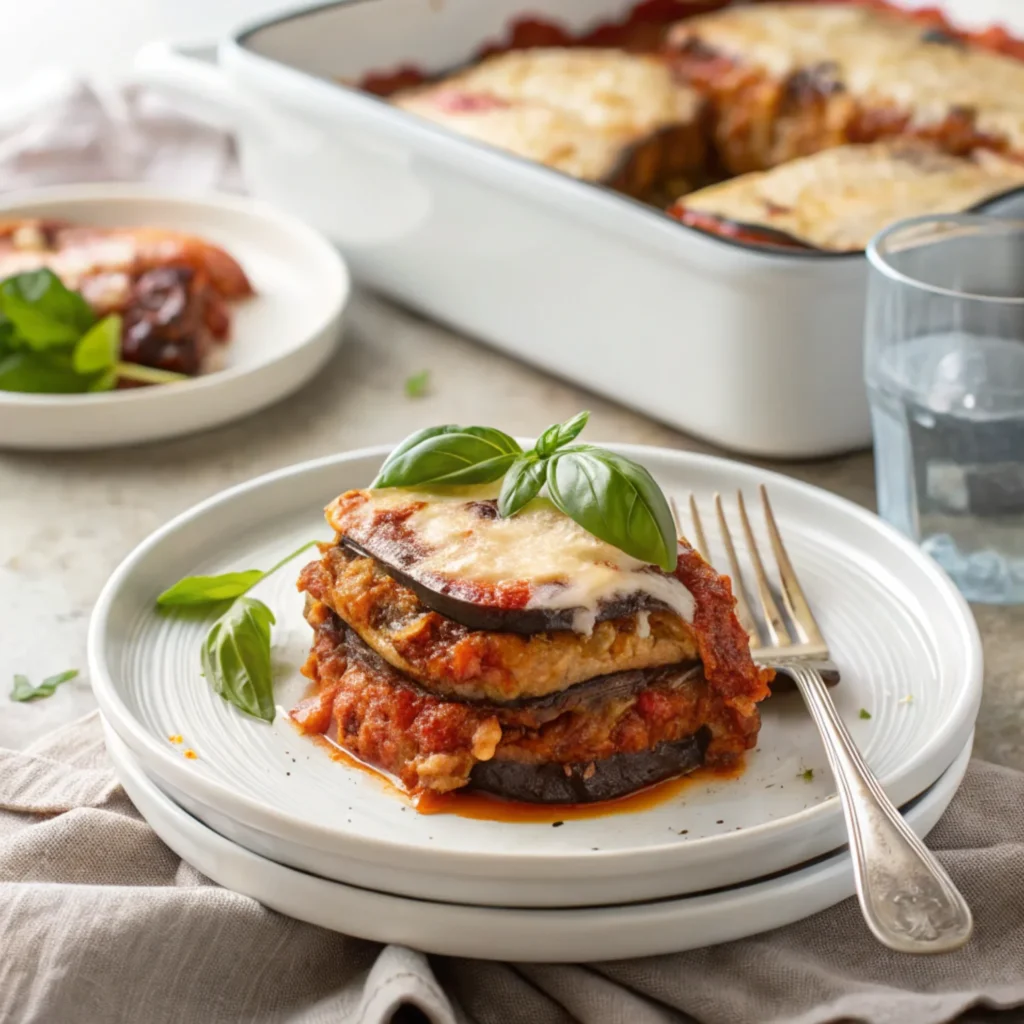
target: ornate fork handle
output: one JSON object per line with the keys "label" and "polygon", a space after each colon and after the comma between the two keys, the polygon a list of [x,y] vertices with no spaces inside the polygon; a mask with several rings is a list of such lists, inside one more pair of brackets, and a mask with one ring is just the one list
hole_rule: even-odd
{"label": "ornate fork handle", "polygon": [[847,825],[858,896],[868,926],[879,941],[895,950],[912,953],[941,953],[959,948],[969,939],[974,925],[970,909],[934,856],[911,830],[865,764],[837,712],[819,672],[799,662],[784,660],[771,663],[772,668],[784,669],[796,683],[819,730],[839,792]]}

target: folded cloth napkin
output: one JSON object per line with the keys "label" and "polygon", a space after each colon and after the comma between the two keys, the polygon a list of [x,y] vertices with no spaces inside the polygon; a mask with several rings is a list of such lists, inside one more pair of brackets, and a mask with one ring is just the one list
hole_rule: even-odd
{"label": "folded cloth napkin", "polygon": [[[992,1020],[988,1013],[957,1018],[972,1007],[1024,1007],[1024,774],[977,761],[929,841],[976,912],[977,934],[963,951],[939,957],[911,957],[886,951],[867,934],[854,899],[797,924],[749,939],[692,952],[631,961],[583,965],[503,964],[437,957],[354,939],[286,918],[245,897],[221,889],[177,858],[140,818],[119,786],[106,755],[98,713],[94,713],[21,752],[0,749],[0,1020],[11,1024],[216,1024],[288,1022],[368,1024],[426,1019],[431,1024],[566,1024],[573,1021],[625,1024],[812,1024],[847,1020],[875,1024],[936,1024],[953,1020]],[[1013,1010],[996,1018],[1023,1021],[1024,1012]]]}

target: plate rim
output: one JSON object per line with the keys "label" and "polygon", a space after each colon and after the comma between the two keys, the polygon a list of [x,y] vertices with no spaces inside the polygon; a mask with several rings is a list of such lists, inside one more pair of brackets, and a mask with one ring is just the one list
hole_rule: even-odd
{"label": "plate rim", "polygon": [[[253,365],[231,367],[190,378],[175,384],[174,395],[190,395],[244,379],[255,373],[267,371],[317,345],[349,303],[352,293],[352,277],[346,261],[325,236],[300,219],[260,199],[213,189],[191,191],[147,183],[92,182],[77,184],[65,184],[18,190],[0,196],[0,214],[10,214],[25,206],[67,202],[166,202],[204,209],[226,209],[240,215],[271,223],[294,234],[310,252],[316,252],[319,264],[331,273],[333,295],[323,318],[307,331],[302,342]],[[154,388],[130,388],[108,392],[62,395],[0,391],[0,408],[84,410],[151,403],[157,398],[168,401],[170,393]]]}
{"label": "plate rim", "polygon": [[[640,915],[646,913],[660,917],[660,921],[633,922],[645,929],[645,934],[653,933],[659,924],[664,926],[683,905],[703,905],[725,893],[763,900],[772,897],[772,889],[785,886],[787,881],[802,891],[786,892],[782,898],[787,906],[797,906],[808,885],[841,886],[844,893],[835,899],[834,889],[825,899],[752,930],[741,927],[708,943],[653,948],[631,953],[603,953],[566,961],[531,950],[530,960],[541,962],[572,962],[615,959],[678,952],[733,941],[801,921],[856,894],[848,850],[838,850],[809,864],[795,866],[765,878],[747,880],[710,892],[700,892],[609,905],[533,908],[459,904],[395,894],[329,879],[273,861],[225,837],[177,804],[149,775],[130,748],[101,714],[105,742],[119,781],[124,789],[123,771],[133,776],[129,785],[148,789],[147,798],[165,805],[168,812],[182,821],[187,830],[231,856],[240,858],[250,872],[271,869],[285,883],[297,880],[330,887],[327,892],[356,892],[407,916],[409,904],[420,904],[464,922],[485,912],[512,926],[532,925],[535,931],[547,921],[581,917],[580,927],[588,926],[595,935],[603,930],[595,925],[615,923],[619,927],[604,929],[607,934],[621,934],[623,914]],[[960,788],[970,762],[974,736],[973,730],[953,762],[913,802],[917,808],[930,797],[943,804],[936,825]],[[464,950],[423,947],[424,951],[443,955],[505,960],[515,959],[506,953],[494,954],[475,948]],[[283,901],[264,904],[257,896],[241,893],[287,916],[294,916]],[[342,931],[327,922],[307,916],[296,919],[335,931]],[[378,933],[354,937],[381,942],[401,941]],[[142,815],[163,841],[178,854],[178,850]],[[431,934],[446,934],[445,928],[431,927]],[[461,929],[453,927],[447,933],[459,935]],[[115,749],[119,743],[122,749],[111,751],[111,738]],[[945,782],[952,788],[947,796]]]}
{"label": "plate rim", "polygon": [[[362,859],[386,856],[391,863],[401,862],[411,848],[394,840],[347,833],[276,810],[215,780],[197,774],[137,721],[118,693],[103,652],[106,623],[118,592],[139,562],[176,531],[217,506],[262,487],[334,466],[369,458],[385,458],[394,445],[372,445],[282,467],[216,493],[177,515],[138,544],[112,573],[98,597],[90,619],[87,642],[90,683],[102,712],[120,738],[144,761],[160,766],[152,770],[188,793],[252,827],[321,849],[336,849],[339,844]],[[642,459],[645,454],[730,472],[736,469],[757,475],[769,487],[773,480],[849,513],[883,534],[913,559],[952,604],[964,635],[967,666],[963,714],[970,717],[965,737],[972,732],[980,704],[983,674],[983,657],[980,634],[969,605],[939,565],[893,527],[868,510],[843,497],[781,473],[718,456],[642,444],[608,444],[614,449]],[[462,864],[538,865],[555,861],[577,863],[583,858],[579,851],[517,851],[512,854],[494,849],[469,851],[454,850],[435,851],[433,856],[456,870]],[[744,829],[742,835],[748,841],[839,812],[838,792],[806,808]],[[604,850],[588,852],[585,859],[590,868],[609,862],[617,864],[678,854],[679,844],[665,843],[628,850]],[[690,856],[713,856],[715,850],[728,851],[736,833],[724,833],[690,840],[686,848]],[[917,757],[948,742],[959,717],[949,715],[947,732],[935,731]],[[947,762],[925,787],[931,786],[951,762]]]}

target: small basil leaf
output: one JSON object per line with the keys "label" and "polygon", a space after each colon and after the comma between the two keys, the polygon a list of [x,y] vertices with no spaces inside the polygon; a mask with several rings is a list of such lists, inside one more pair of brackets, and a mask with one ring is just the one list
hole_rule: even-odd
{"label": "small basil leaf", "polygon": [[81,295],[68,289],[53,272],[46,268],[12,276],[0,283],[0,308],[13,327],[15,335],[33,349],[42,350],[50,347],[72,345],[96,322],[96,315]]}
{"label": "small basil leaf", "polygon": [[417,374],[409,376],[405,382],[405,392],[408,397],[413,398],[423,397],[428,391],[430,379],[430,370],[425,370]]}
{"label": "small basil leaf", "polygon": [[276,621],[272,612],[265,604],[253,598],[239,597],[211,628],[202,646],[201,659],[204,675],[215,691],[224,699],[249,715],[270,722],[275,716],[270,646],[271,627]]}
{"label": "small basil leaf", "polygon": [[570,443],[582,432],[589,419],[590,411],[583,411],[561,424],[554,424],[545,430],[535,445],[535,451],[542,457],[547,457],[554,453],[557,449]]}
{"label": "small basil leaf", "polygon": [[59,353],[45,353],[28,350],[14,351],[0,360],[0,390],[27,393],[43,393],[64,394],[83,393],[90,389],[91,378],[75,372],[68,359],[60,357]]}
{"label": "small basil leaf", "polygon": [[94,377],[88,388],[89,392],[102,392],[114,390],[118,382],[118,373],[116,367],[111,367]]}
{"label": "small basil leaf", "polygon": [[505,475],[498,500],[499,515],[504,518],[512,516],[539,493],[544,484],[546,469],[545,463],[531,453],[515,461]]}
{"label": "small basil leaf", "polygon": [[90,374],[109,370],[116,365],[120,353],[122,324],[121,317],[116,314],[111,314],[94,325],[79,339],[74,348],[72,360],[74,369],[81,374]]}
{"label": "small basil leaf", "polygon": [[39,685],[34,687],[26,676],[20,674],[14,675],[14,686],[9,695],[11,700],[21,702],[45,698],[53,695],[58,686],[74,678],[79,674],[77,669],[71,669],[46,678]]}
{"label": "small basil leaf", "polygon": [[175,383],[191,379],[186,374],[160,369],[139,364],[121,361],[115,365],[114,370],[117,378],[134,381],[149,385],[158,385]]}
{"label": "small basil leaf", "polygon": [[401,443],[389,456],[371,486],[375,488],[406,487],[428,484],[459,485],[487,483],[499,479],[523,451],[517,442],[501,431],[486,427],[463,427],[447,425],[417,432]]}
{"label": "small basil leaf", "polygon": [[162,607],[212,605],[241,596],[262,580],[270,576],[303,552],[316,545],[318,541],[313,540],[304,544],[281,559],[268,570],[251,570],[208,576],[195,576],[185,577],[159,595],[156,604]]}
{"label": "small basil leaf", "polygon": [[677,542],[672,514],[665,496],[648,471],[625,457],[602,449],[579,446],[558,452],[547,461],[546,480],[549,494],[555,506],[592,534],[636,558],[659,566],[666,571],[674,570],[677,563]]}
{"label": "small basil leaf", "polygon": [[265,573],[259,569],[211,576],[193,576],[184,578],[160,594],[157,600],[157,605],[163,607],[210,604],[239,597],[264,577]]}

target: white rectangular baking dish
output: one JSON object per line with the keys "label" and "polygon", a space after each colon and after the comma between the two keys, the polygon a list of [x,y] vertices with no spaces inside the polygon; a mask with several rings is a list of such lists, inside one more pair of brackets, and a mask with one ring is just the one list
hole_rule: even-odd
{"label": "white rectangular baking dish", "polygon": [[[869,444],[870,430],[861,369],[865,260],[857,255],[788,254],[750,249],[691,230],[638,202],[456,136],[335,81],[410,62],[429,72],[458,65],[528,8],[578,31],[631,9],[634,0],[366,0],[344,0],[266,20],[219,44],[216,63],[166,44],[148,47],[137,62],[142,77],[190,97],[198,114],[237,130],[244,175],[252,192],[309,221],[342,247],[358,277],[373,288],[507,352],[686,431],[745,454],[786,458],[828,455]],[[1024,8],[1006,0],[953,0],[946,8],[963,25],[1001,21],[1014,31],[1024,29]]]}

